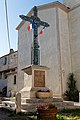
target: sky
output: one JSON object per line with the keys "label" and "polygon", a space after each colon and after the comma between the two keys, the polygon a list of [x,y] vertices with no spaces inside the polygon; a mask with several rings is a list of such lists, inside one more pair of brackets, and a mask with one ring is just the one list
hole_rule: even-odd
{"label": "sky", "polygon": [[[10,45],[13,50],[14,48],[14,51],[16,51],[18,47],[18,30],[17,32],[16,28],[19,24],[21,22],[21,18],[20,20],[19,15],[27,15],[28,12],[35,6],[37,6],[53,2],[56,0],[6,0],[7,4],[8,18],[9,27],[10,39]],[[8,39],[7,34],[7,28],[6,19],[5,4],[5,0],[0,0],[0,57],[5,55],[8,54],[10,50],[9,49]],[[63,3],[63,0],[57,0],[62,3]]]}

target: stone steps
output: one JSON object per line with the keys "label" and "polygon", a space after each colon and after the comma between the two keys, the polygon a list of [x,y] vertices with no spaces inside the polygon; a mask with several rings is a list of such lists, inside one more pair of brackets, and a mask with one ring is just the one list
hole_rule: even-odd
{"label": "stone steps", "polygon": [[[21,103],[36,103],[49,102],[63,102],[63,99],[61,98],[48,98],[44,99],[32,98],[21,98]],[[14,98],[9,98],[9,101],[7,98],[6,101],[8,101],[15,102],[15,98],[16,100],[15,96]]]}
{"label": "stone steps", "polygon": [[[58,98],[60,99],[56,98],[58,99],[54,98],[41,99],[33,98],[27,98],[29,99],[25,98],[21,98],[21,107],[22,109],[30,111],[30,110],[33,111],[31,110],[36,110],[37,106],[37,104],[41,103],[45,104],[46,103],[53,103],[51,102],[55,103],[55,101],[59,103],[60,102],[62,102],[62,99]],[[10,97],[9,102],[7,98],[5,101],[2,101],[2,104],[4,104],[4,106],[15,107],[15,98],[11,98]]]}
{"label": "stone steps", "polygon": [[[75,102],[75,105],[74,102],[70,101],[63,101],[63,99],[59,98],[50,98],[44,99],[30,98],[26,99],[28,98],[21,98],[21,109],[31,111],[35,111],[37,107],[38,104],[41,103],[45,104],[46,103],[51,103],[55,104],[55,105],[58,109],[69,108],[73,109],[76,108],[80,108],[80,107],[77,103],[77,106]],[[12,97],[10,102],[10,100],[8,101],[2,101],[2,103],[4,106],[15,107],[15,99],[13,98],[12,100]]]}
{"label": "stone steps", "polygon": [[63,102],[63,99],[61,98],[49,98],[43,99],[33,98],[29,98],[31,99],[26,99],[26,103],[41,103],[54,102]]}

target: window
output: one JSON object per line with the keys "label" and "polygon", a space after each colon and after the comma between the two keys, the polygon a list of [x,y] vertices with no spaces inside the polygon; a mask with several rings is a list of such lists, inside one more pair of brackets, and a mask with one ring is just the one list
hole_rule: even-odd
{"label": "window", "polygon": [[7,63],[7,57],[4,57],[3,60],[3,65],[6,65]]}
{"label": "window", "polygon": [[7,79],[7,71],[5,72],[3,72],[3,78],[6,79]]}
{"label": "window", "polygon": [[14,75],[14,84],[16,84],[16,75]]}
{"label": "window", "polygon": [[10,65],[13,61],[13,59],[11,55],[10,60]]}
{"label": "window", "polygon": [[13,72],[16,70],[14,69],[10,70]]}
{"label": "window", "polygon": [[4,75],[4,79],[7,79],[7,75]]}

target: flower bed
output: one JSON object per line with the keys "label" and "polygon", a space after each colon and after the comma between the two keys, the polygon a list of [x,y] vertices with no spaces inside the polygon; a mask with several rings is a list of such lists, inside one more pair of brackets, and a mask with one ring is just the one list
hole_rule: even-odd
{"label": "flower bed", "polygon": [[36,95],[37,98],[47,98],[51,97],[51,93],[49,92],[37,92]]}
{"label": "flower bed", "polygon": [[36,92],[36,97],[39,98],[47,98],[51,97],[51,93],[49,89],[43,88],[45,89],[41,89]]}

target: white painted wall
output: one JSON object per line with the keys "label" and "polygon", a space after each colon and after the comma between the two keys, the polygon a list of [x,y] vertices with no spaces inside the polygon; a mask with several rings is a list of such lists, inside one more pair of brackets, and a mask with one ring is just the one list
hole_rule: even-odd
{"label": "white painted wall", "polygon": [[60,51],[61,65],[60,63],[61,67],[61,73],[62,85],[62,89],[63,93],[64,93],[67,87],[67,79],[70,72],[71,74],[71,55],[70,46],[69,35],[69,31],[68,18],[68,14],[62,10],[60,9],[58,9],[59,23],[59,28],[60,42]]}
{"label": "white painted wall", "polygon": [[64,5],[66,5],[68,7],[73,8],[75,6],[80,5],[80,0],[64,0]]}
{"label": "white painted wall", "polygon": [[[31,50],[32,36],[32,31],[28,31],[27,28],[27,27],[29,24],[30,23],[26,22],[25,23],[20,29],[18,32],[18,79],[17,86],[18,84],[17,88],[18,86],[18,91],[22,89],[25,85],[25,82],[27,81],[23,81],[27,79],[24,79],[24,72],[20,69],[22,69],[31,64]],[[27,77],[26,74],[25,76]]]}
{"label": "white painted wall", "polygon": [[80,7],[78,7],[76,8],[70,12],[69,13],[69,25],[70,39],[71,51],[72,69],[73,72],[76,76],[77,85],[79,92],[80,90]]}
{"label": "white painted wall", "polygon": [[60,71],[60,63],[58,58],[59,56],[58,42],[57,35],[57,15],[56,17],[57,12],[57,8],[51,8],[53,9],[48,9],[40,11],[39,14],[42,20],[43,20],[49,23],[50,25],[50,27],[45,29],[43,35],[41,36],[39,36],[39,38],[41,49],[41,65],[43,65],[48,67],[51,69],[48,72],[48,78],[47,76],[46,86],[47,86],[53,91],[53,95],[58,96],[60,96],[61,92],[61,85],[60,83],[61,77],[59,77]]}

